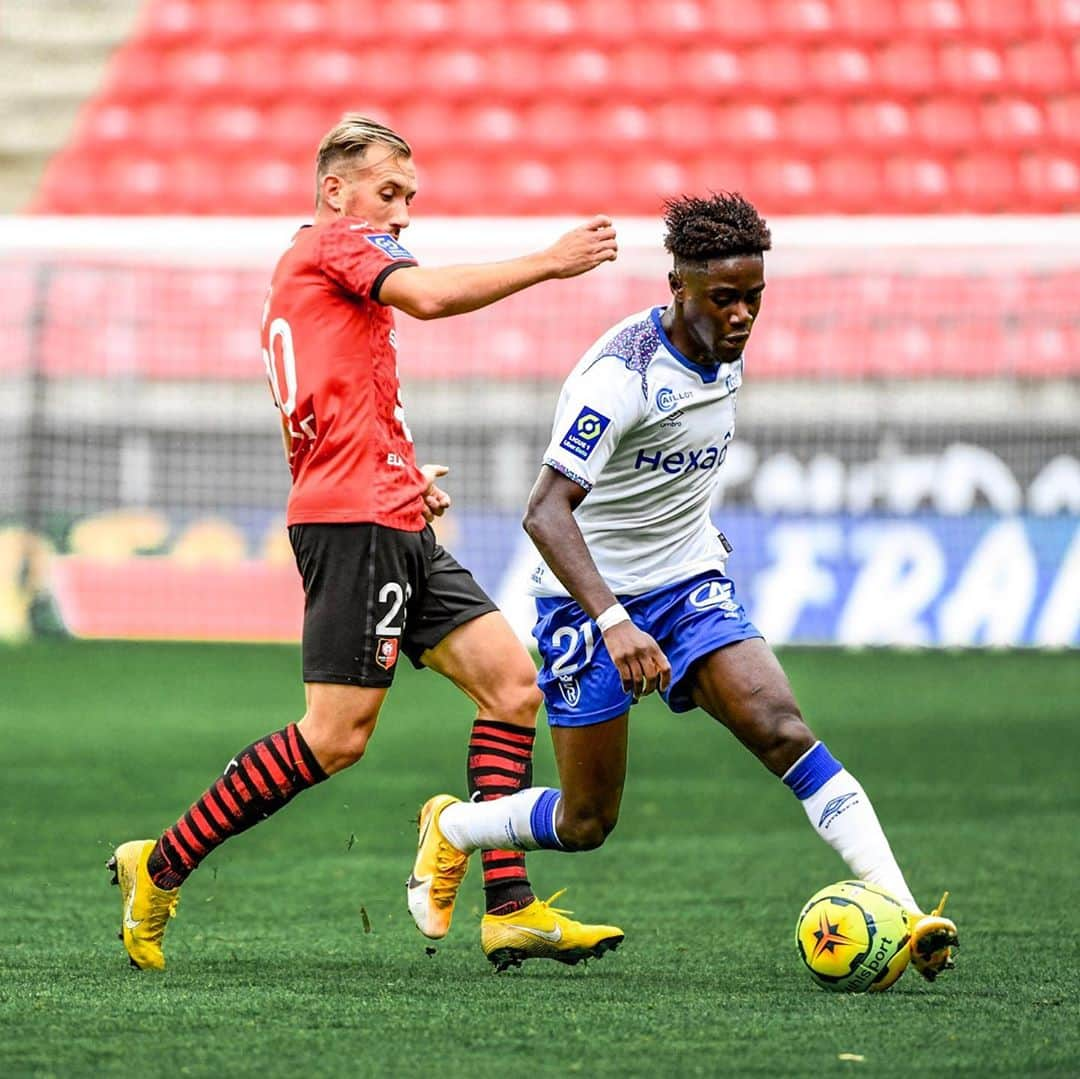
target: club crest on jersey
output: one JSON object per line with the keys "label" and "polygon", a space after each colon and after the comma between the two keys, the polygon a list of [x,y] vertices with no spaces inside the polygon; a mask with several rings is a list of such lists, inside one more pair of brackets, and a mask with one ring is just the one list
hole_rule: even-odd
{"label": "club crest on jersey", "polygon": [[398,638],[378,638],[376,650],[376,663],[385,670],[390,670],[397,662],[399,646]]}
{"label": "club crest on jersey", "polygon": [[574,708],[578,705],[581,695],[580,686],[575,676],[571,675],[563,675],[558,678],[559,690],[564,700],[569,707]]}
{"label": "club crest on jersey", "polygon": [[367,234],[365,239],[392,259],[401,259],[415,261],[414,256],[391,234],[386,233],[382,234]]}
{"label": "club crest on jersey", "polygon": [[675,409],[679,402],[685,401],[693,397],[693,391],[688,390],[677,393],[668,387],[662,387],[657,391],[656,400],[656,405],[661,412],[670,412]]}
{"label": "club crest on jersey", "polygon": [[691,605],[698,609],[717,607],[724,611],[726,616],[733,617],[737,616],[739,612],[739,606],[732,596],[732,585],[730,581],[713,580],[700,585],[691,592],[688,598]]}
{"label": "club crest on jersey", "polygon": [[581,411],[561,441],[560,446],[581,459],[586,459],[590,456],[606,429],[610,424],[610,419],[597,411],[586,406]]}

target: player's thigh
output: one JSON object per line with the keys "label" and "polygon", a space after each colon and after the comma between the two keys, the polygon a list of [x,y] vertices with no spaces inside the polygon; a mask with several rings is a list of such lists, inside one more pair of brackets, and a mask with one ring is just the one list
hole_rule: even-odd
{"label": "player's thigh", "polygon": [[[600,841],[614,826],[618,818],[626,775],[628,736],[628,712],[590,726],[552,726],[551,731],[561,788],[560,836],[569,835],[576,830],[591,832],[595,840]],[[582,845],[599,845],[594,842]]]}
{"label": "player's thigh", "polygon": [[483,715],[525,727],[534,727],[542,696],[536,686],[536,669],[531,658],[500,611],[485,612],[455,627],[435,645],[421,652],[420,660],[426,666],[449,679],[471,699]]}
{"label": "player's thigh", "polygon": [[803,720],[788,679],[778,659],[763,638],[755,637],[728,645],[705,656],[696,664],[691,676],[691,697],[694,703],[727,726],[737,738],[774,770],[787,766],[812,744],[813,737]]}

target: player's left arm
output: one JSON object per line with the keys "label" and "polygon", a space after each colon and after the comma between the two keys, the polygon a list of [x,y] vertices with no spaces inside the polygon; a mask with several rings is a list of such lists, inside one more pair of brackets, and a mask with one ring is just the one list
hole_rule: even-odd
{"label": "player's left arm", "polygon": [[[575,518],[574,511],[589,493],[576,482],[545,463],[531,493],[522,525],[554,574],[594,621],[601,613],[618,604],[618,600],[599,572]],[[629,621],[622,621],[603,631],[604,642],[621,678],[624,689],[639,697],[668,686],[671,672],[670,663],[654,639]]]}

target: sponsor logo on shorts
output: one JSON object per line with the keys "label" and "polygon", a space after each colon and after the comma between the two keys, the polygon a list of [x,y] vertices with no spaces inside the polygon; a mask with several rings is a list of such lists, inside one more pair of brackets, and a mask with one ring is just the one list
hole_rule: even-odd
{"label": "sponsor logo on shorts", "polygon": [[575,676],[571,675],[561,675],[558,680],[560,692],[567,705],[572,708],[576,708],[580,700],[581,695],[580,686]]}
{"label": "sponsor logo on shorts", "polygon": [[604,432],[610,424],[610,419],[597,411],[586,406],[580,413],[562,439],[560,446],[581,459],[587,459],[592,453]]}
{"label": "sponsor logo on shorts", "polygon": [[390,670],[397,662],[399,645],[398,638],[379,638],[376,650],[376,661],[378,665],[386,670]]}
{"label": "sponsor logo on shorts", "polygon": [[824,807],[818,824],[818,828],[828,828],[835,819],[849,808],[855,804],[852,800],[857,798],[857,792],[848,792],[830,800]]}
{"label": "sponsor logo on shorts", "polygon": [[365,235],[366,240],[392,259],[397,260],[401,259],[415,261],[414,256],[390,233]]}
{"label": "sponsor logo on shorts", "polygon": [[736,617],[740,612],[739,604],[733,599],[731,582],[716,580],[712,580],[700,585],[691,592],[688,598],[691,605],[698,609],[719,608],[729,617]]}

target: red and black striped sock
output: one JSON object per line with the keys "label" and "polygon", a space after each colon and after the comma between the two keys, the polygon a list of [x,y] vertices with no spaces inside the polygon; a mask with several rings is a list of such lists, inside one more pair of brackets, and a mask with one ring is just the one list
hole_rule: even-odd
{"label": "red and black striped sock", "polygon": [[302,791],[327,778],[295,724],[284,729],[270,734],[242,750],[228,765],[224,773],[188,810],[178,821],[161,835],[149,858],[147,871],[158,888],[177,888],[211,851],[231,837],[269,817]]}
{"label": "red and black striped sock", "polygon": [[[532,786],[532,756],[535,731],[499,722],[478,718],[472,729],[468,752],[468,787],[473,801],[488,801],[518,792]],[[527,875],[524,853],[512,851],[482,851],[482,864],[487,913],[508,913],[526,906],[535,898]]]}

